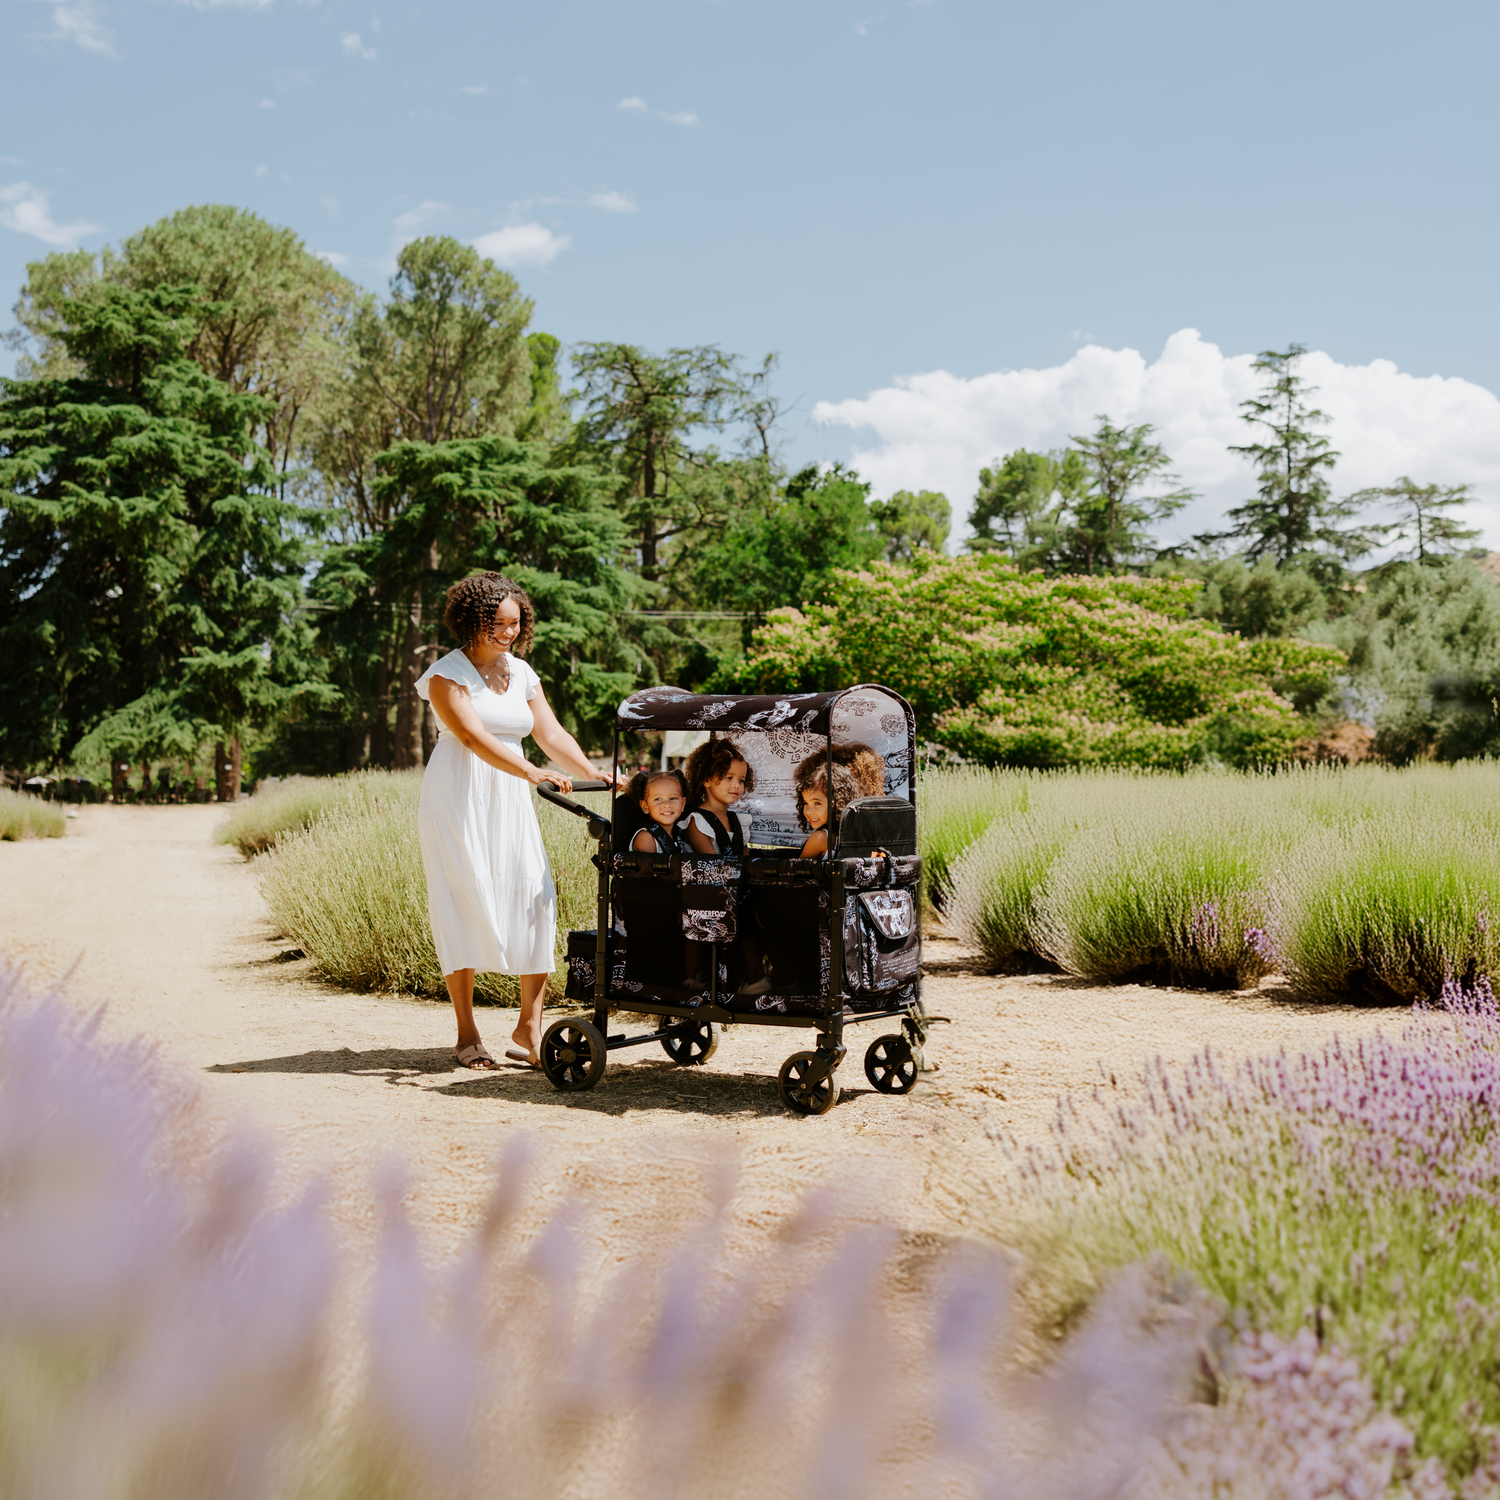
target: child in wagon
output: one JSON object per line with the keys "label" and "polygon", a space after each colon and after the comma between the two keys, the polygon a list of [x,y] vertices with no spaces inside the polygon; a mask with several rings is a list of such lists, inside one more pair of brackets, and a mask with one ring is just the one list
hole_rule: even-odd
{"label": "child in wagon", "polygon": [[830,809],[828,753],[823,750],[815,751],[799,763],[794,774],[799,825],[810,834],[800,850],[800,858],[824,858],[829,853],[829,825],[837,826],[838,820],[849,803],[859,797],[883,795],[885,785],[885,764],[883,758],[867,745],[855,742],[834,746],[832,756],[833,797]]}
{"label": "child in wagon", "polygon": [[634,775],[627,787],[627,794],[650,821],[634,835],[630,846],[633,851],[642,853],[679,854],[689,852],[691,847],[677,827],[687,806],[687,789],[681,774],[675,770],[643,771]]}
{"label": "child in wagon", "polygon": [[[733,805],[754,788],[754,773],[742,749],[731,739],[712,737],[693,751],[685,764],[690,812],[679,829],[695,853],[744,855],[750,830],[750,820],[733,809]],[[768,993],[771,987],[758,944],[742,929],[737,943],[745,978],[736,991],[738,995],[754,996]],[[688,942],[685,960],[691,983],[700,981],[707,960],[702,943]]]}

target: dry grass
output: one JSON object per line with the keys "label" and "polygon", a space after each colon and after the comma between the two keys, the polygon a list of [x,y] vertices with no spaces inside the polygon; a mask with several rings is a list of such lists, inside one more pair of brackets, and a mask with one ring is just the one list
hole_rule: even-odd
{"label": "dry grass", "polygon": [[65,828],[65,815],[62,809],[29,794],[19,793],[6,788],[0,788],[0,841],[12,841],[33,837],[57,838],[63,836]]}
{"label": "dry grass", "polygon": [[[325,978],[358,990],[381,990],[441,997],[446,993],[432,941],[416,822],[420,775],[387,776],[381,797],[368,793],[325,804],[310,826],[278,835],[274,851],[262,858],[261,889],[277,924],[315,961]],[[536,806],[557,889],[559,906],[557,960],[561,969],[568,930],[594,926],[597,875],[588,860],[593,848],[580,820],[536,799]],[[515,978],[481,973],[476,980],[476,997],[489,1002],[515,1004],[518,998]]]}

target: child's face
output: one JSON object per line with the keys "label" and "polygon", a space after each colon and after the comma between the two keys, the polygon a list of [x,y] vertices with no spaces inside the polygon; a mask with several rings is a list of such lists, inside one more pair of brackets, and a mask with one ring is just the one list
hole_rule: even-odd
{"label": "child's face", "polygon": [[747,775],[747,764],[740,760],[735,760],[731,764],[724,776],[716,781],[706,782],[706,790],[720,803],[727,806],[739,800],[744,794]]}
{"label": "child's face", "polygon": [[641,810],[656,823],[664,827],[671,827],[680,819],[685,809],[685,799],[676,781],[663,778],[652,782],[646,789],[646,795],[640,802]]}
{"label": "child's face", "polygon": [[804,815],[811,829],[815,830],[824,828],[828,820],[828,809],[826,792],[821,788],[809,788],[802,791],[802,803]]}

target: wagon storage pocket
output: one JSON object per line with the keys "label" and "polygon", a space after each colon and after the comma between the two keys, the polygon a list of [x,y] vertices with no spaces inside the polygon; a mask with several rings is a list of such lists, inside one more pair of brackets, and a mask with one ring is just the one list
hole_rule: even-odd
{"label": "wagon storage pocket", "polygon": [[914,894],[909,888],[867,891],[849,895],[845,917],[845,963],[849,988],[856,993],[890,990],[914,978],[919,967],[920,943]]}
{"label": "wagon storage pocket", "polygon": [[719,943],[734,941],[738,934],[739,885],[743,876],[738,859],[684,857],[681,862],[680,910],[683,937],[692,941]]}

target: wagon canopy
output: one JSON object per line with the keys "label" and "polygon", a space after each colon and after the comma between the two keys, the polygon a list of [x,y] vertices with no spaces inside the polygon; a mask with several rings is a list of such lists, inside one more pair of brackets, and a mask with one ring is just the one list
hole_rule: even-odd
{"label": "wagon canopy", "polygon": [[752,818],[752,842],[797,847],[808,835],[798,822],[793,778],[798,763],[827,745],[866,745],[885,761],[885,793],[914,801],[915,726],[912,708],[900,694],[878,684],[865,684],[833,692],[772,695],[694,695],[672,686],[656,686],[631,695],[618,706],[617,728],[630,731],[705,730],[736,740],[754,773],[755,787],[737,806]]}

